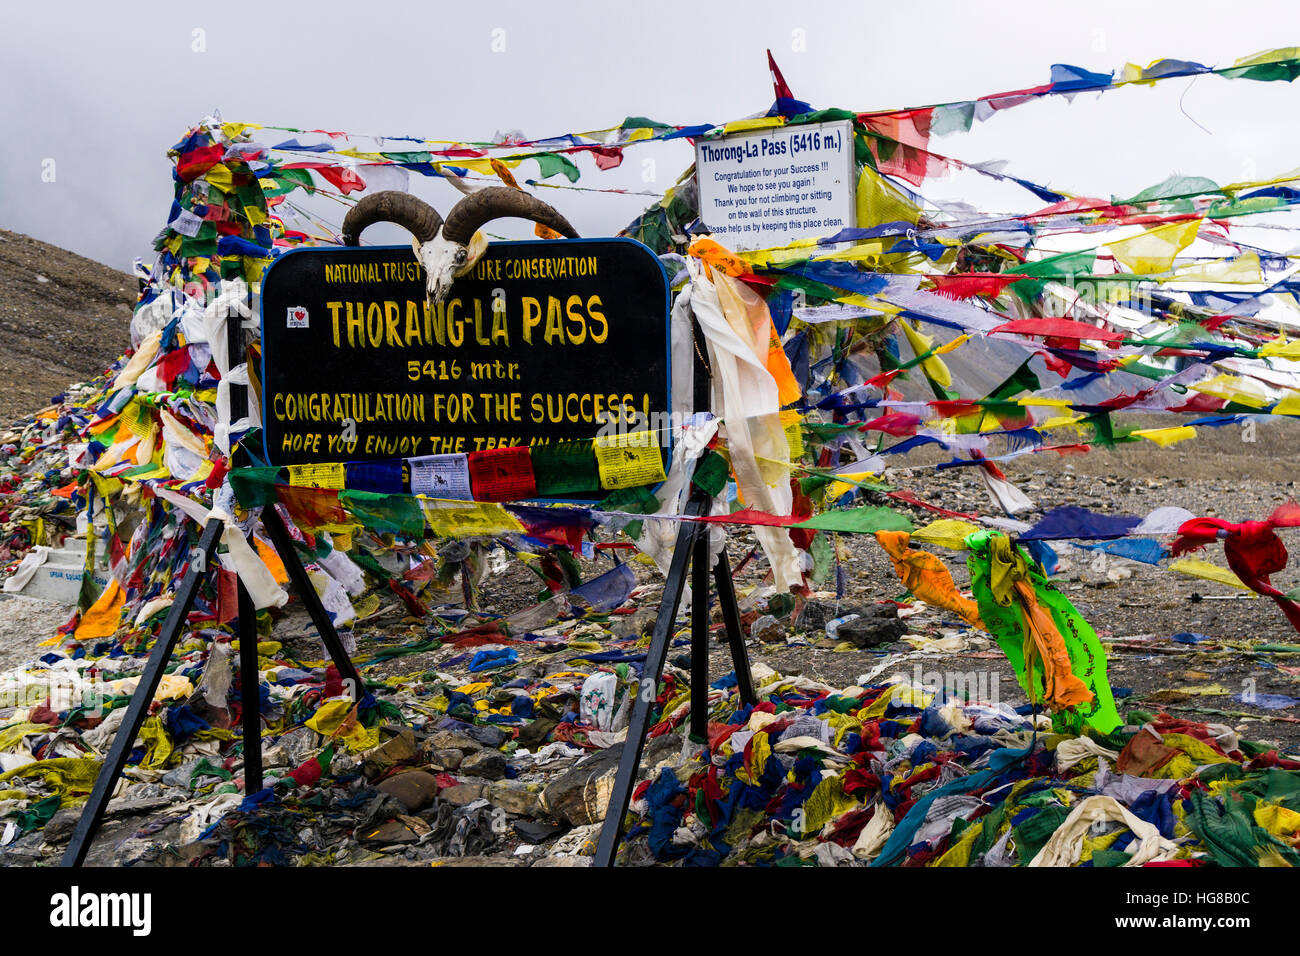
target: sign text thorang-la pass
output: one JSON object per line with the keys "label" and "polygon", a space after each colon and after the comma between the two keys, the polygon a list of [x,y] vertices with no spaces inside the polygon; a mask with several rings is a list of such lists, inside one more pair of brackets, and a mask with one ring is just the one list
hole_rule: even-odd
{"label": "sign text thorang-la pass", "polygon": [[263,417],[267,455],[277,465],[390,459],[595,438],[605,423],[644,421],[670,408],[667,277],[657,258],[644,245],[625,239],[494,242],[469,274],[457,280],[443,303],[426,302],[424,273],[409,247],[311,248],[284,254],[267,272],[262,289]]}

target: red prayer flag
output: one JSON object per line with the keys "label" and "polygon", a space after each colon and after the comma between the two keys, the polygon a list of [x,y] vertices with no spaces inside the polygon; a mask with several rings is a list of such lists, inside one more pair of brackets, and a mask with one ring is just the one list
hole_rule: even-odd
{"label": "red prayer flag", "polygon": [[536,495],[536,483],[528,446],[516,446],[472,452],[468,454],[468,466],[474,498],[479,501],[512,501],[528,499]]}
{"label": "red prayer flag", "polygon": [[1125,337],[1125,333],[1109,331],[1089,323],[1058,317],[1045,317],[1014,320],[1000,325],[990,330],[989,335],[998,333],[1052,337],[1079,340],[1094,340],[1113,343],[1121,342]]}
{"label": "red prayer flag", "polygon": [[769,48],[767,54],[769,69],[774,87],[774,92],[776,100],[785,99],[793,100],[795,98],[783,77],[772,55]]}

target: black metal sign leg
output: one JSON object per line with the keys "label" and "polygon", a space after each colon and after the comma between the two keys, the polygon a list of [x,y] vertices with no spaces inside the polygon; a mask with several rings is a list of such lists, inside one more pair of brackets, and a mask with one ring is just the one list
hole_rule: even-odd
{"label": "black metal sign leg", "polygon": [[262,522],[289,576],[292,585],[305,606],[327,650],[355,700],[359,701],[365,692],[362,679],[348,655],[328,614],[320,600],[300,559],[281,517],[272,504],[262,508]]}
{"label": "black metal sign leg", "polygon": [[[687,565],[691,558],[692,546],[700,527],[696,522],[686,521],[681,524],[642,674],[641,686],[634,703],[627,734],[620,757],[617,773],[596,849],[594,864],[599,867],[609,867],[613,865],[643,750],[657,688],[669,647],[684,588]],[[701,502],[693,497],[688,503],[684,513],[691,517],[701,514]]]}
{"label": "black metal sign leg", "polygon": [[180,585],[106,758],[97,775],[92,792],[74,830],[60,865],[64,867],[77,867],[82,864],[144,721],[172,653],[190,612],[200,583],[213,558],[224,527],[222,520],[213,518],[206,523],[198,544],[203,561],[192,561]]}
{"label": "black metal sign leg", "polygon": [[[707,527],[700,527],[693,546],[691,583],[692,595],[691,618],[691,687],[690,734],[693,741],[706,744],[708,739],[709,693],[709,628],[710,624],[709,605],[710,592],[709,579],[709,531]],[[708,513],[707,500],[702,503],[702,513]]]}
{"label": "black metal sign leg", "polygon": [[260,681],[258,665],[256,609],[243,583],[237,583],[238,600],[238,631],[240,642],[240,667],[245,795],[250,795],[262,789],[262,768],[260,694]]}
{"label": "black metal sign leg", "polygon": [[714,564],[713,572],[715,584],[735,673],[737,678],[740,700],[747,705],[755,705],[757,701],[748,655],[741,626],[734,585],[725,549]]}

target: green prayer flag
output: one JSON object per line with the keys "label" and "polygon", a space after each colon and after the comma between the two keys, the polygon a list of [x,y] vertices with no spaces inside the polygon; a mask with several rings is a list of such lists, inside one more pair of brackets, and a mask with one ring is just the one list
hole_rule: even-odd
{"label": "green prayer flag", "polygon": [[730,467],[725,457],[715,451],[711,451],[697,464],[692,481],[699,488],[710,495],[716,496],[724,489],[729,477]]}
{"label": "green prayer flag", "polygon": [[886,507],[878,506],[863,506],[851,509],[826,511],[805,521],[791,525],[789,527],[857,533],[873,533],[879,531],[901,531],[910,532],[915,529],[910,519],[900,513]]}
{"label": "green prayer flag", "polygon": [[[1041,387],[1040,381],[1030,367],[1032,359],[1028,359],[1019,366],[1013,374],[986,396],[986,402],[999,402],[1015,396],[1024,391],[1037,392]],[[1022,408],[1020,414],[1022,418],[1024,413]]]}
{"label": "green prayer flag", "polygon": [[[1093,701],[1053,714],[1053,724],[1058,731],[1079,734],[1085,724],[1102,734],[1108,734],[1123,723],[1115,707],[1106,672],[1106,657],[1094,630],[1018,545],[1013,545],[1027,565],[1029,582],[1040,605],[1047,610],[1063,640],[1070,660],[1071,671],[1093,694]],[[1024,654],[1026,626],[1024,613],[1015,600],[1003,607],[994,596],[991,585],[991,539],[1002,536],[1002,532],[980,531],[966,537],[972,593],[986,627],[1011,663],[1021,687],[1031,699],[1041,699],[1046,695],[1043,668],[1035,670],[1035,687],[1030,687],[1026,674]]]}
{"label": "green prayer flag", "polygon": [[340,502],[346,510],[366,527],[381,533],[393,533],[413,537],[422,536],[425,528],[423,512],[418,499],[407,495],[392,495],[352,490],[340,491]]}
{"label": "green prayer flag", "polygon": [[577,166],[568,158],[558,154],[550,153],[539,153],[530,157],[538,162],[540,178],[545,179],[558,174],[564,175],[570,183],[575,182],[580,178],[580,172]]}
{"label": "green prayer flag", "polygon": [[600,485],[597,463],[591,440],[537,444],[530,447],[530,454],[538,495],[549,496],[599,491]]}
{"label": "green prayer flag", "polygon": [[233,469],[228,475],[229,481],[239,503],[245,508],[271,505],[278,501],[275,484],[281,468],[275,467],[250,467]]}

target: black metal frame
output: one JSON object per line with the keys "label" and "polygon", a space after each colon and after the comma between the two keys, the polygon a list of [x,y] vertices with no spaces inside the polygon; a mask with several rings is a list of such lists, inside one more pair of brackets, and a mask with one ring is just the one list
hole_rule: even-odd
{"label": "black metal frame", "polygon": [[[713,497],[693,486],[681,525],[641,678],[659,686],[686,582],[687,565],[691,565],[691,706],[689,730],[692,738],[707,746],[708,724],[710,570],[742,701],[751,705],[757,703],[726,548],[709,567],[709,526],[689,519],[708,515]],[[198,541],[203,563],[192,560],[179,588],[60,864],[63,868],[82,866],[189,614],[202,579],[213,562],[225,525],[219,518],[209,518]],[[237,582],[245,795],[262,790],[261,729],[257,655],[256,610],[243,582]],[[593,861],[599,867],[613,867],[649,727],[655,696],[637,692],[612,792]],[[363,684],[309,578],[286,527],[273,504],[262,507],[261,522],[333,660],[357,701],[365,694]],[[696,408],[709,405],[709,370],[692,361]],[[227,331],[231,363],[245,352],[237,316],[230,316]],[[231,394],[231,420],[247,416],[247,391],[236,387]]]}
{"label": "black metal frame", "polygon": [[[694,486],[683,513],[687,520],[681,523],[642,674],[642,681],[653,680],[655,689],[662,675],[686,581],[687,564],[691,564],[691,700],[689,730],[691,738],[707,747],[708,725],[710,599],[709,524],[689,520],[709,514],[713,497]],[[592,863],[598,867],[613,867],[646,741],[655,695],[637,692],[614,784]],[[711,570],[742,703],[752,705],[757,702],[728,558],[724,547]],[[696,408],[708,408],[710,373],[697,362],[693,371]]]}
{"label": "black metal frame", "polygon": [[[185,625],[201,582],[214,561],[225,524],[215,516],[206,522],[197,547],[202,561],[192,559],[178,589],[110,749],[59,865],[66,867],[82,866],[149,709],[166,667]],[[251,795],[263,788],[256,618],[256,609],[242,580],[237,583],[238,616],[236,632],[240,639],[240,666],[245,795]],[[286,527],[274,505],[266,505],[261,511],[261,521],[288,574],[293,588],[303,602],[329,654],[356,701],[364,695],[364,685],[309,578]],[[228,320],[227,337],[231,364],[245,352],[238,316],[230,315]],[[231,418],[236,421],[248,414],[247,390],[238,387],[231,389]],[[242,458],[240,450],[232,450],[232,458]]]}

